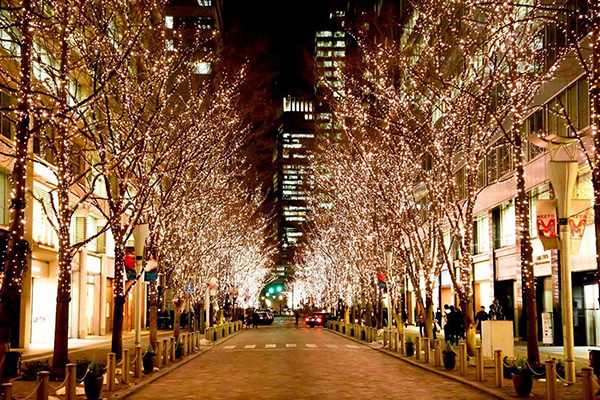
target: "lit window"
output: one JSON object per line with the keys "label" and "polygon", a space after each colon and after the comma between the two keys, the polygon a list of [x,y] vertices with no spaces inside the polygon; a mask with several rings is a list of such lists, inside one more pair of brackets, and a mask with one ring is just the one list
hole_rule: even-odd
{"label": "lit window", "polygon": [[333,57],[345,57],[345,52],[343,51],[335,51],[333,55],[335,56]]}
{"label": "lit window", "polygon": [[336,41],[335,43],[335,47],[345,47],[345,42],[343,41]]}
{"label": "lit window", "polygon": [[212,0],[197,0],[198,5],[201,6],[205,6],[207,7],[212,6]]}
{"label": "lit window", "polygon": [[194,70],[194,74],[205,75],[209,75],[212,71],[212,66],[210,62],[197,62],[195,65]]}
{"label": "lit window", "polygon": [[316,36],[319,37],[330,37],[332,36],[332,32],[330,31],[318,31],[317,33],[316,31]]}
{"label": "lit window", "polygon": [[165,25],[167,29],[173,29],[174,25],[174,21],[173,16],[165,16]]}

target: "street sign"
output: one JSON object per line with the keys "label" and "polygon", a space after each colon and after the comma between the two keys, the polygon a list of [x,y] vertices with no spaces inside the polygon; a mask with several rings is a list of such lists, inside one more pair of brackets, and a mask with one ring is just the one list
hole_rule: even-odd
{"label": "street sign", "polygon": [[195,288],[190,284],[192,283],[188,284],[185,288],[185,293],[193,293],[195,292]]}

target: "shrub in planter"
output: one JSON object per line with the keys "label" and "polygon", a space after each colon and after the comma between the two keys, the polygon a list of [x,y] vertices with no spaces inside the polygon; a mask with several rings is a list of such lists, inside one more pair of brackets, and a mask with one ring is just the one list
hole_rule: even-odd
{"label": "shrub in planter", "polygon": [[409,356],[409,357],[414,355],[414,340],[412,336],[411,335],[407,335],[405,342],[405,347],[407,356]]}
{"label": "shrub in planter", "polygon": [[512,375],[513,385],[516,391],[517,395],[522,397],[527,396],[531,393],[533,382],[533,376],[530,370],[527,365],[527,359],[523,356],[519,356],[515,363],[515,371]]}
{"label": "shrub in planter", "polygon": [[156,357],[156,353],[154,351],[153,347],[149,344],[142,358],[144,374],[145,373],[147,374],[153,372]]}
{"label": "shrub in planter", "polygon": [[27,381],[35,381],[37,378],[37,373],[41,371],[50,371],[50,366],[48,360],[42,361],[33,361],[25,362],[22,366],[21,370],[22,378],[20,379]]}
{"label": "shrub in planter", "polygon": [[452,370],[455,368],[456,364],[456,353],[449,342],[446,342],[444,350],[442,352],[442,358],[444,366],[446,370]]}
{"label": "shrub in planter", "polygon": [[183,348],[180,342],[180,338],[178,337],[176,341],[175,348],[175,357],[178,358],[182,358],[183,354]]}
{"label": "shrub in planter", "polygon": [[515,364],[515,360],[513,359],[508,358],[506,355],[503,359],[503,375],[504,379],[512,379],[512,375],[517,372]]}
{"label": "shrub in planter", "polygon": [[100,395],[102,390],[103,383],[103,379],[104,372],[101,367],[96,357],[93,357],[88,369],[87,373],[84,379],[84,388],[86,397],[91,400],[95,400],[100,399]]}

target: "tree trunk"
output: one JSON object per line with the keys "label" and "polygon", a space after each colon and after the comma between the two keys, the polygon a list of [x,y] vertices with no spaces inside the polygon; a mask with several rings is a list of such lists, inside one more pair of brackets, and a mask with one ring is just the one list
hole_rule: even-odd
{"label": "tree trunk", "polygon": [[121,359],[122,355],[122,341],[124,314],[125,295],[124,286],[124,262],[125,252],[122,237],[122,230],[119,222],[115,224],[111,227],[115,240],[115,258],[114,263],[115,265],[114,288],[113,323],[111,351],[116,354],[117,359]]}
{"label": "tree trunk", "polygon": [[434,349],[433,348],[434,343],[433,340],[433,302],[432,297],[426,296],[425,309],[425,325],[424,329],[426,337],[430,339],[430,348]]}
{"label": "tree trunk", "polygon": [[596,278],[600,287],[600,164],[600,157],[599,153],[600,139],[600,45],[600,32],[597,27],[600,25],[600,4],[597,0],[588,2],[590,8],[591,22],[590,26],[597,28],[591,29],[592,36],[591,43],[597,43],[593,47],[592,62],[592,74],[590,78],[590,101],[591,109],[590,111],[592,132],[596,133],[592,135],[594,148],[594,152],[591,157],[593,163],[592,167],[592,180],[594,192],[594,219],[596,242],[596,265],[597,265]]}
{"label": "tree trunk", "polygon": [[174,336],[176,340],[179,336],[180,331],[181,313],[181,309],[183,302],[183,300],[179,299],[177,299],[173,302],[175,307],[174,314],[174,327],[173,325],[174,332],[173,336]]}
{"label": "tree trunk", "polygon": [[529,364],[538,365],[540,361],[538,339],[537,312],[535,286],[535,279],[533,267],[533,251],[531,246],[529,230],[529,207],[525,185],[524,164],[524,155],[522,147],[522,139],[518,127],[515,130],[515,150],[517,153],[517,162],[515,174],[517,194],[516,203],[516,225],[517,239],[520,249],[521,267],[524,290],[527,320],[527,352]]}
{"label": "tree trunk", "polygon": [[372,304],[370,301],[367,303],[365,319],[366,324],[369,328],[373,327],[372,322]]}
{"label": "tree trunk", "polygon": [[[52,363],[52,373],[56,376],[63,376],[68,359],[68,344],[69,306],[71,299],[71,280],[70,265],[72,260],[68,249],[60,249],[61,245],[59,245],[58,260],[58,282],[56,312],[54,345]],[[69,243],[69,236],[68,227],[61,227],[59,243]]]}
{"label": "tree trunk", "polygon": [[157,338],[158,322],[158,295],[157,286],[156,282],[150,282],[148,286],[149,300],[149,337],[150,343],[153,349],[156,349]]}
{"label": "tree trunk", "polygon": [[20,295],[22,284],[21,280],[23,269],[27,261],[27,255],[29,251],[29,244],[24,238],[24,230],[25,226],[22,222],[25,217],[26,195],[27,159],[28,146],[31,133],[29,129],[30,123],[30,113],[29,95],[31,91],[31,53],[33,40],[31,26],[32,11],[31,0],[22,0],[21,42],[19,103],[18,107],[15,143],[15,162],[12,174],[12,186],[10,206],[10,217],[8,245],[2,283],[0,290],[0,377],[4,368],[5,354],[10,348],[11,327],[14,322],[19,320]]}
{"label": "tree trunk", "polygon": [[472,298],[467,300],[461,299],[461,309],[463,318],[463,322],[465,327],[466,338],[467,352],[470,357],[475,357],[476,341],[476,331],[474,323],[473,302]]}

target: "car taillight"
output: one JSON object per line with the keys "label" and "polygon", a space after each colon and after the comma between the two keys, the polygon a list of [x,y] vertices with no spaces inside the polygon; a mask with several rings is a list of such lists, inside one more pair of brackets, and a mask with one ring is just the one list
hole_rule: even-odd
{"label": "car taillight", "polygon": [[316,320],[317,322],[321,322],[321,318],[317,318]]}
{"label": "car taillight", "polygon": [[309,317],[305,317],[305,321],[309,321],[311,319]]}

